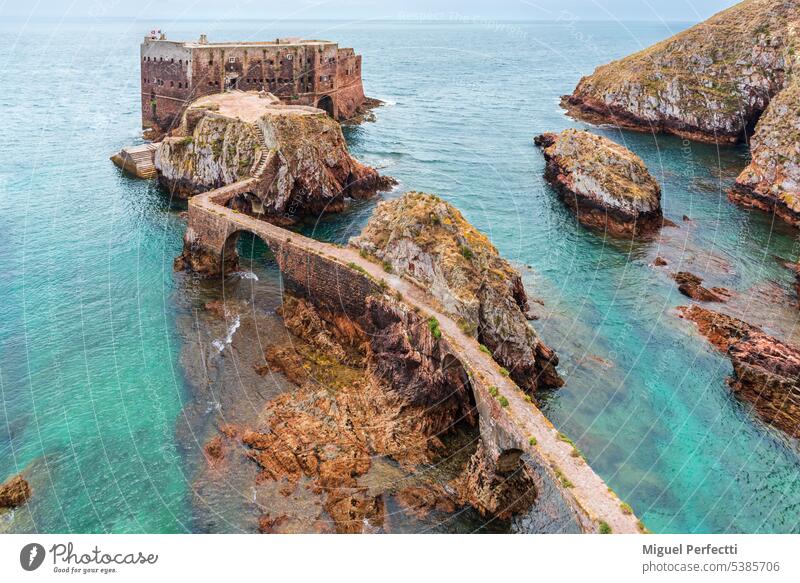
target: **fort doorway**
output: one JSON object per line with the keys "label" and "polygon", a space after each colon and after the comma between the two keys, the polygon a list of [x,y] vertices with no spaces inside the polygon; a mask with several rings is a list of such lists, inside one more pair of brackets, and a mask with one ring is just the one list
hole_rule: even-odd
{"label": "fort doorway", "polygon": [[231,77],[226,77],[225,82],[225,90],[236,90],[238,86],[238,76],[233,76]]}
{"label": "fort doorway", "polygon": [[317,107],[324,110],[330,117],[334,117],[334,106],[332,98],[327,95],[321,98],[317,103]]}

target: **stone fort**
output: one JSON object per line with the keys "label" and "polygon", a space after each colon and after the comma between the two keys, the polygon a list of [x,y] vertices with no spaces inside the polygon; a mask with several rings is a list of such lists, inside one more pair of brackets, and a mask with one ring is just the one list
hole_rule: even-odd
{"label": "stone fort", "polygon": [[169,40],[159,31],[154,31],[145,37],[141,47],[141,84],[142,126],[164,134],[179,124],[183,112],[190,102],[199,97],[228,90],[265,91],[272,93],[284,103],[314,106],[324,110],[335,119],[344,120],[353,116],[365,100],[361,76],[361,57],[351,48],[340,48],[337,43],[322,40],[280,39],[264,42],[241,42],[209,43],[205,34],[195,42]]}

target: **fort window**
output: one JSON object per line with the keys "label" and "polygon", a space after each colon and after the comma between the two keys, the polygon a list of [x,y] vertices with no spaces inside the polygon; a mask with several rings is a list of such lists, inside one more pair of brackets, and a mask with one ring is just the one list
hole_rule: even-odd
{"label": "fort window", "polygon": [[236,57],[230,57],[229,59],[229,63],[235,63],[236,61]]}
{"label": "fort window", "polygon": [[170,81],[170,87],[174,87],[174,81]]}

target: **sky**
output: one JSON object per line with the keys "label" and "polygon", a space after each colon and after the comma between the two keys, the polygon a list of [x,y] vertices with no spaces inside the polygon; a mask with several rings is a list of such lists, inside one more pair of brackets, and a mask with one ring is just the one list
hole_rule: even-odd
{"label": "sky", "polygon": [[738,2],[734,0],[375,0],[57,0],[0,0],[0,17],[49,17],[53,18],[112,17],[137,17],[150,20],[154,18],[275,19],[398,19],[417,20],[421,18],[432,20],[480,19],[503,20],[557,20],[567,14],[578,20],[636,20],[699,21]]}

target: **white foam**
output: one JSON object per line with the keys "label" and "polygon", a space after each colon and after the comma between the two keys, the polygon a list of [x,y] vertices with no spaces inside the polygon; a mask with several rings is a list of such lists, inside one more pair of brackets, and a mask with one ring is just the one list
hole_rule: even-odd
{"label": "white foam", "polygon": [[247,279],[256,281],[260,281],[258,277],[255,273],[248,271],[238,271],[233,273],[230,275],[238,277],[241,279]]}
{"label": "white foam", "polygon": [[228,330],[226,337],[223,339],[218,339],[213,341],[212,344],[219,352],[222,352],[226,346],[231,344],[234,335],[236,331],[240,325],[240,319],[238,315],[237,315]]}

